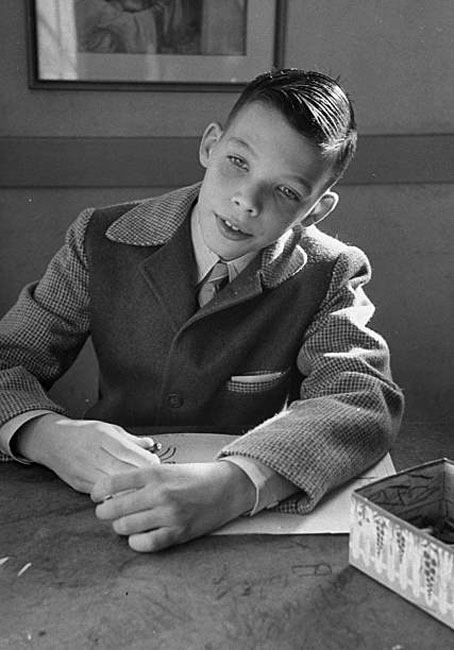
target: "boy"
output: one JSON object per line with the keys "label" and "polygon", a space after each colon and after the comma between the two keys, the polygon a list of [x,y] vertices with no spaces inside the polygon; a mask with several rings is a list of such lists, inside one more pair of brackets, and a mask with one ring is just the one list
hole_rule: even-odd
{"label": "boy", "polygon": [[[374,310],[361,288],[371,275],[365,254],[322,233],[315,226],[335,208],[338,198],[332,189],[354,154],[356,137],[353,109],[347,95],[335,81],[319,73],[290,69],[263,74],[245,88],[223,127],[214,122],[207,127],[200,143],[200,161],[206,171],[202,183],[147,201],[84,212],[68,231],[66,243],[51,263],[41,283],[28,287],[2,324],[2,443],[4,452],[48,466],[75,489],[91,492],[99,519],[111,520],[116,533],[126,535],[133,550],[153,551],[202,535],[245,513],[253,514],[279,502],[286,512],[308,513],[326,492],[361,472],[386,452],[397,430],[402,412],[402,393],[391,380],[387,347],[381,337],[365,327]],[[160,465],[146,449],[150,440],[132,437],[121,427],[154,426],[235,431],[243,435],[223,449],[218,459],[206,464]],[[76,421],[61,415],[62,409],[50,401],[44,391],[69,366],[88,335],[92,337],[100,368],[99,400],[86,414],[92,420]]]}

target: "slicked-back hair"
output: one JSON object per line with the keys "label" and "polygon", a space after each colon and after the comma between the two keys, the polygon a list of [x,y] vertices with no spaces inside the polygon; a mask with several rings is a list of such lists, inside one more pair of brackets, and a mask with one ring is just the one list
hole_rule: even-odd
{"label": "slicked-back hair", "polygon": [[227,129],[242,109],[255,102],[265,103],[277,109],[297,132],[311,141],[332,166],[332,173],[329,184],[334,184],[342,175],[348,166],[356,150],[357,134],[353,106],[346,92],[337,81],[326,75],[319,72],[291,68],[275,70],[259,75],[247,85],[229,113],[225,127]]}

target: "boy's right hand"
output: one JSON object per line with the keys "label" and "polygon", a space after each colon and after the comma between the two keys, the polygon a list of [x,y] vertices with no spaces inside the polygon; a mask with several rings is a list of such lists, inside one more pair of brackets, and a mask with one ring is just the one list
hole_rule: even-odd
{"label": "boy's right hand", "polygon": [[153,446],[153,440],[149,437],[139,437],[131,435],[119,426],[94,420],[75,420],[55,414],[49,413],[31,420],[22,426],[16,434],[16,449],[25,459],[39,463],[54,471],[59,477],[77,491],[89,493],[94,485],[101,477],[155,464],[160,462],[158,456],[148,450]]}

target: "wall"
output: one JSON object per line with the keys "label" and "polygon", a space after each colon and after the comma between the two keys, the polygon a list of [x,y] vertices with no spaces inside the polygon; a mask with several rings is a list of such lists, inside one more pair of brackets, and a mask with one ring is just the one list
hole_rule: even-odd
{"label": "wall", "polygon": [[[454,4],[449,0],[338,0],[289,0],[285,63],[339,74],[353,97],[362,137],[355,165],[340,187],[341,203],[325,229],[364,248],[373,262],[374,279],[368,292],[379,307],[373,323],[390,342],[395,378],[406,388],[410,417],[443,417],[454,413],[452,374],[448,366],[454,351],[454,335],[450,323],[452,312],[452,267],[448,247],[454,236],[451,215],[454,197],[453,47]],[[236,95],[228,93],[30,90],[27,84],[27,61],[24,2],[2,0],[0,7],[0,38],[3,46],[0,139],[2,171],[0,182],[0,312],[4,312],[13,302],[22,284],[38,277],[49,257],[58,247],[67,226],[81,208],[155,194],[202,176],[196,160],[198,134],[213,117],[222,120]],[[75,370],[56,389],[80,411],[94,393],[93,383],[87,383],[87,350]]]}
{"label": "wall", "polygon": [[341,78],[351,91],[357,109],[359,126],[362,133],[370,134],[403,133],[413,134],[432,133],[452,133],[454,120],[453,110],[454,88],[451,82],[454,69],[454,50],[452,46],[454,23],[454,3],[450,0],[340,0],[336,2],[329,0],[292,0],[289,4],[290,19],[288,23],[287,60],[302,62],[303,67],[318,67]]}

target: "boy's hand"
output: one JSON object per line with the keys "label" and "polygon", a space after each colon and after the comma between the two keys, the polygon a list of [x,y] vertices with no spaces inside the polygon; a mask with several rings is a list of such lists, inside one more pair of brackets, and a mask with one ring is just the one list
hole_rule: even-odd
{"label": "boy's hand", "polygon": [[64,481],[76,490],[89,493],[96,482],[103,476],[124,472],[133,468],[149,466],[160,462],[156,455],[146,450],[152,447],[154,441],[149,437],[137,437],[130,434],[119,426],[99,421],[81,420],[74,420],[54,414],[46,414],[28,422],[19,431],[16,446],[17,452],[26,459],[40,463],[51,469]]}
{"label": "boy's hand", "polygon": [[164,464],[116,475],[101,478],[92,489],[91,497],[96,502],[103,502],[95,508],[98,519],[110,520],[116,533],[129,536],[129,544],[132,549],[143,552],[156,551],[193,539],[218,528],[252,508],[255,501],[255,488],[245,473],[233,463],[216,461],[208,463]]}

